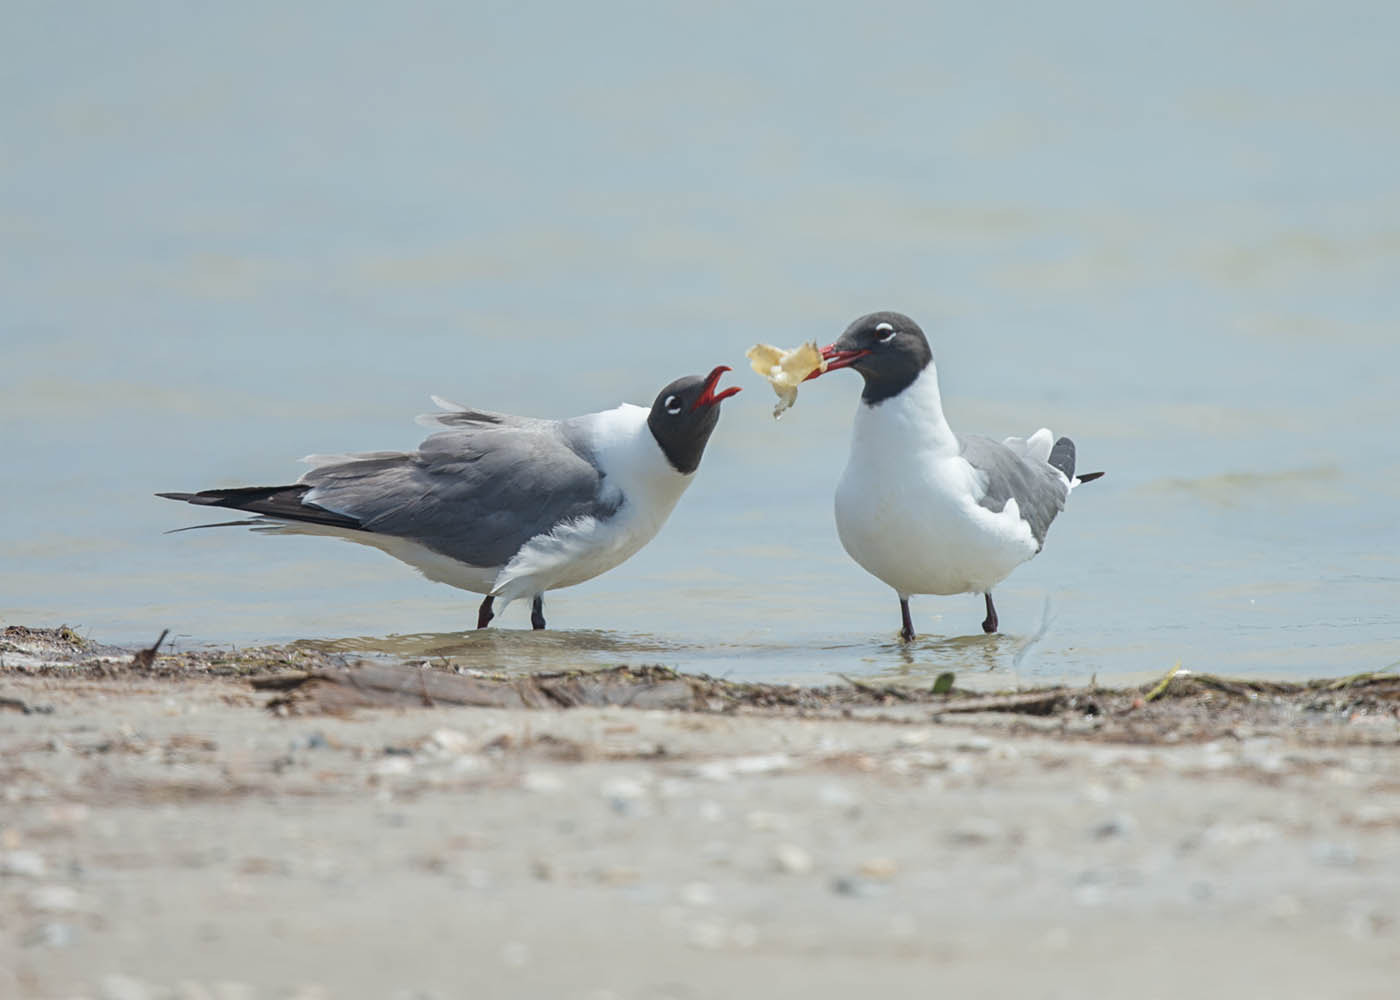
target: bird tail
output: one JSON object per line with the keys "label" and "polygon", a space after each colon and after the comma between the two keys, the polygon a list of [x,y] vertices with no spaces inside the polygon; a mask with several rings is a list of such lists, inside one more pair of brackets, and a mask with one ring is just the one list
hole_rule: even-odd
{"label": "bird tail", "polygon": [[1048,464],[1063,473],[1073,487],[1100,478],[1105,474],[1101,471],[1083,474],[1075,478],[1076,450],[1073,441],[1067,437],[1061,437],[1055,443],[1047,460]]}

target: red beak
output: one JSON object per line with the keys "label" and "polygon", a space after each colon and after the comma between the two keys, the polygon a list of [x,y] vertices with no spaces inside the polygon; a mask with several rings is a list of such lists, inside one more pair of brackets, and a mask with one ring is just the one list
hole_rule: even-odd
{"label": "red beak", "polygon": [[827,364],[825,369],[816,370],[809,374],[804,381],[812,379],[831,371],[850,366],[871,352],[865,349],[857,350],[837,350],[834,344],[822,348],[820,353]]}
{"label": "red beak", "polygon": [[706,378],[701,396],[696,401],[692,407],[692,413],[704,406],[713,406],[741,391],[741,386],[731,386],[718,393],[714,391],[723,373],[730,371],[730,367],[721,365],[713,369]]}

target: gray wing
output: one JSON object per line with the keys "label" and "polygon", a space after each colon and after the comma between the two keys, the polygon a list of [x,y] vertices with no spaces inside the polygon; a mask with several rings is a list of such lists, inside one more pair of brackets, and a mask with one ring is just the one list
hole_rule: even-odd
{"label": "gray wing", "polygon": [[454,428],[428,437],[415,453],[379,453],[328,460],[302,477],[301,482],[312,487],[304,499],[322,508],[355,519],[363,530],[411,539],[447,556],[475,566],[503,566],[531,538],[577,517],[609,517],[621,504],[622,496],[604,488],[603,476],[582,447],[558,422],[506,417],[474,410],[443,415]]}
{"label": "gray wing", "polygon": [[1069,491],[1068,483],[1061,473],[1047,463],[1024,458],[1000,442],[978,435],[958,435],[962,455],[986,480],[985,494],[978,500],[979,505],[995,513],[1001,513],[1009,499],[1015,499],[1022,517],[1029,525],[1038,547],[1042,547],[1050,524],[1064,507]]}

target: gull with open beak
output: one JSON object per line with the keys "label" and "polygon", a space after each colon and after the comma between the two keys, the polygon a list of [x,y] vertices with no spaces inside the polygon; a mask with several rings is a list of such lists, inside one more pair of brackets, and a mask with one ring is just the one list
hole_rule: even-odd
{"label": "gull with open beak", "polygon": [[442,411],[419,419],[442,428],[412,452],[314,456],[304,459],[314,467],[294,485],[157,494],[201,506],[230,508],[256,515],[250,519],[194,527],[245,525],[268,532],[329,535],[376,547],[420,570],[427,578],[486,595],[478,611],[477,628],[483,628],[514,599],[530,599],[532,627],[544,629],[543,593],[580,583],[621,564],[655,536],[692,480],[719,416],[719,403],[740,391],[736,386],[716,391],[727,366],[718,366],[706,376],[687,376],[664,386],[649,409],[629,404],[564,420],[525,418],[468,408],[433,398]]}

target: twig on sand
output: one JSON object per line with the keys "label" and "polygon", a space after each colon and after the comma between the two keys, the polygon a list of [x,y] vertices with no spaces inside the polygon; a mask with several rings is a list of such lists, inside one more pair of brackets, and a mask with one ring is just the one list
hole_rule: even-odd
{"label": "twig on sand", "polygon": [[168,628],[163,631],[151,647],[139,650],[132,656],[131,667],[141,669],[150,669],[153,665],[159,648],[169,634]]}
{"label": "twig on sand", "polygon": [[1045,691],[969,698],[937,706],[933,715],[988,712],[1035,715],[1050,715],[1062,708],[1070,700],[1070,692],[1064,689],[1054,689]]}
{"label": "twig on sand", "polygon": [[876,697],[885,698],[891,698],[902,701],[907,701],[910,697],[909,693],[893,686],[879,686],[858,680],[847,675],[838,673],[837,676],[857,690]]}
{"label": "twig on sand", "polygon": [[1182,664],[1179,660],[1172,669],[1148,692],[1143,697],[1144,702],[1150,702],[1160,697],[1165,693],[1174,677],[1182,670]]}

